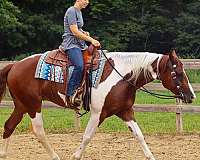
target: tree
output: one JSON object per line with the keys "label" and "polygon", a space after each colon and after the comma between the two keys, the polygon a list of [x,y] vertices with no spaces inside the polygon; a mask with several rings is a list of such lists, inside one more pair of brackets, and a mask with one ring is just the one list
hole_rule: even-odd
{"label": "tree", "polygon": [[6,27],[7,28],[9,26],[15,26],[21,24],[18,21],[17,15],[21,12],[19,10],[15,5],[14,7],[13,3],[6,0],[0,0],[0,25],[1,23],[0,28],[2,29]]}
{"label": "tree", "polygon": [[[92,36],[98,37],[102,44],[103,48],[112,51],[149,51],[159,53],[163,53],[169,51],[172,47],[176,47],[178,52],[182,56],[199,57],[199,46],[200,40],[199,36],[200,20],[200,11],[199,13],[200,2],[193,0],[171,0],[167,1],[161,0],[133,0],[96,0],[91,2],[87,9],[83,10],[83,14],[85,22],[84,29],[90,32]],[[63,17],[67,8],[73,4],[73,0],[59,0],[55,1],[49,0],[17,0],[19,1],[12,0],[12,3],[7,0],[0,0],[0,20],[1,26],[0,34],[1,38],[0,45],[0,54],[7,54],[6,56],[14,55],[24,53],[27,55],[42,52],[56,48],[59,46],[62,40],[63,28]]]}
{"label": "tree", "polygon": [[200,14],[199,10],[200,6],[200,1],[195,1],[197,2],[190,3],[186,5],[186,11],[183,13],[176,19],[177,23],[177,28],[179,28],[177,37],[176,42],[182,56],[183,57],[193,57],[200,58]]}
{"label": "tree", "polygon": [[[13,3],[6,0],[0,0],[0,32],[1,30],[0,35],[1,39],[0,44],[0,58],[8,56],[6,52],[3,51],[9,50],[10,46],[12,42],[10,41],[9,37],[14,37],[16,36],[14,33],[17,27],[21,25],[17,17],[20,13],[20,11],[17,7],[13,5]],[[16,46],[19,44],[15,43],[15,47]]]}

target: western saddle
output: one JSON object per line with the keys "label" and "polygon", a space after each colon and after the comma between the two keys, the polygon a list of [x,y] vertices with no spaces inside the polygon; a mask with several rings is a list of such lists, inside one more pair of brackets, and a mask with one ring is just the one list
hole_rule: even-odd
{"label": "western saddle", "polygon": [[[87,99],[91,96],[88,97],[87,91],[89,91],[88,87],[91,86],[86,84],[89,80],[88,72],[94,70],[98,69],[99,65],[99,62],[100,54],[97,49],[99,49],[91,45],[87,48],[87,49],[83,51],[84,69],[83,78],[81,83],[81,87],[78,88],[75,94],[75,96],[82,97],[82,99],[86,100],[87,101],[83,102],[84,105],[85,103],[84,108],[86,111],[89,111],[89,101],[91,100]],[[47,55],[44,60],[46,63],[51,64],[62,67],[64,79],[64,84],[65,90],[66,92],[67,84],[67,78],[68,67],[72,65],[73,65],[69,60],[68,56],[65,53],[63,49],[64,48],[59,47],[59,49],[57,49],[50,51]],[[66,98],[66,107],[67,107],[75,109],[80,106],[80,103],[74,104],[72,106]],[[82,94],[84,93],[85,95],[86,93],[88,98],[83,97]]]}

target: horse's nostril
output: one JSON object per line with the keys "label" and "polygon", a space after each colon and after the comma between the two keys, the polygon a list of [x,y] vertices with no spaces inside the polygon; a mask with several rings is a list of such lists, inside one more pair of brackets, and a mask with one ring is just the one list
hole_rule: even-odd
{"label": "horse's nostril", "polygon": [[195,99],[197,97],[193,95],[192,94],[191,99]]}
{"label": "horse's nostril", "polygon": [[191,99],[196,99],[196,94],[193,92],[191,95]]}

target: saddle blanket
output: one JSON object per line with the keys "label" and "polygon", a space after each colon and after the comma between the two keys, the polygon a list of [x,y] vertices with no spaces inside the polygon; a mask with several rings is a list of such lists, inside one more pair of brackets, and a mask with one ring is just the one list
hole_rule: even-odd
{"label": "saddle blanket", "polygon": [[[64,79],[62,67],[51,64],[46,63],[44,60],[47,55],[49,51],[48,51],[43,54],[42,55],[39,60],[36,69],[35,74],[35,78],[37,78],[42,79],[59,83],[64,83]],[[100,62],[98,70],[92,71],[92,77],[91,75],[92,82],[92,86],[95,88],[97,88],[101,78],[103,71],[105,63],[106,60],[101,52],[102,51],[98,51],[100,52]],[[68,69],[68,78],[69,80],[71,76],[74,68],[75,67],[71,66]],[[54,73],[55,71],[55,75]]]}
{"label": "saddle blanket", "polygon": [[[42,55],[39,60],[37,65],[35,74],[35,78],[39,78],[42,79],[56,82],[60,83],[64,83],[64,81],[62,67],[53,65],[51,64],[46,63],[44,60],[47,55],[49,51],[48,51],[43,54]],[[55,75],[54,73],[55,71]]]}

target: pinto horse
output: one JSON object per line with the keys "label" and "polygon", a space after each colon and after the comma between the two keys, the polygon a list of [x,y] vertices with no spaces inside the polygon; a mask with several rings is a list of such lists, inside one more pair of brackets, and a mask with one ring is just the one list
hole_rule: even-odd
{"label": "pinto horse", "polygon": [[[81,143],[71,158],[76,160],[80,159],[87,145],[95,133],[98,126],[108,117],[115,115],[124,121],[132,133],[138,140],[142,147],[146,158],[150,160],[156,160],[147,145],[143,135],[134,117],[133,107],[137,89],[150,82],[156,79],[160,80],[164,87],[180,97],[186,103],[191,103],[195,96],[195,94],[191,86],[184,70],[183,65],[173,50],[169,55],[165,55],[145,52],[146,53],[121,53],[117,52],[107,53],[107,57],[113,60],[112,66],[107,60],[106,62],[100,82],[97,88],[92,88],[91,103],[90,109],[91,113],[91,116],[87,126]],[[52,160],[60,160],[59,156],[58,156],[47,141],[44,130],[41,109],[42,100],[48,100],[66,108],[64,98],[65,96],[61,90],[62,85],[44,80],[34,78],[36,66],[41,55],[39,53],[38,55],[34,55],[12,64],[8,65],[0,71],[0,100],[1,100],[7,84],[15,105],[14,110],[10,117],[5,123],[3,137],[3,145],[0,153],[0,157],[6,157],[6,155],[10,137],[16,127],[20,122],[26,112],[30,116],[34,133],[46,150]]]}

